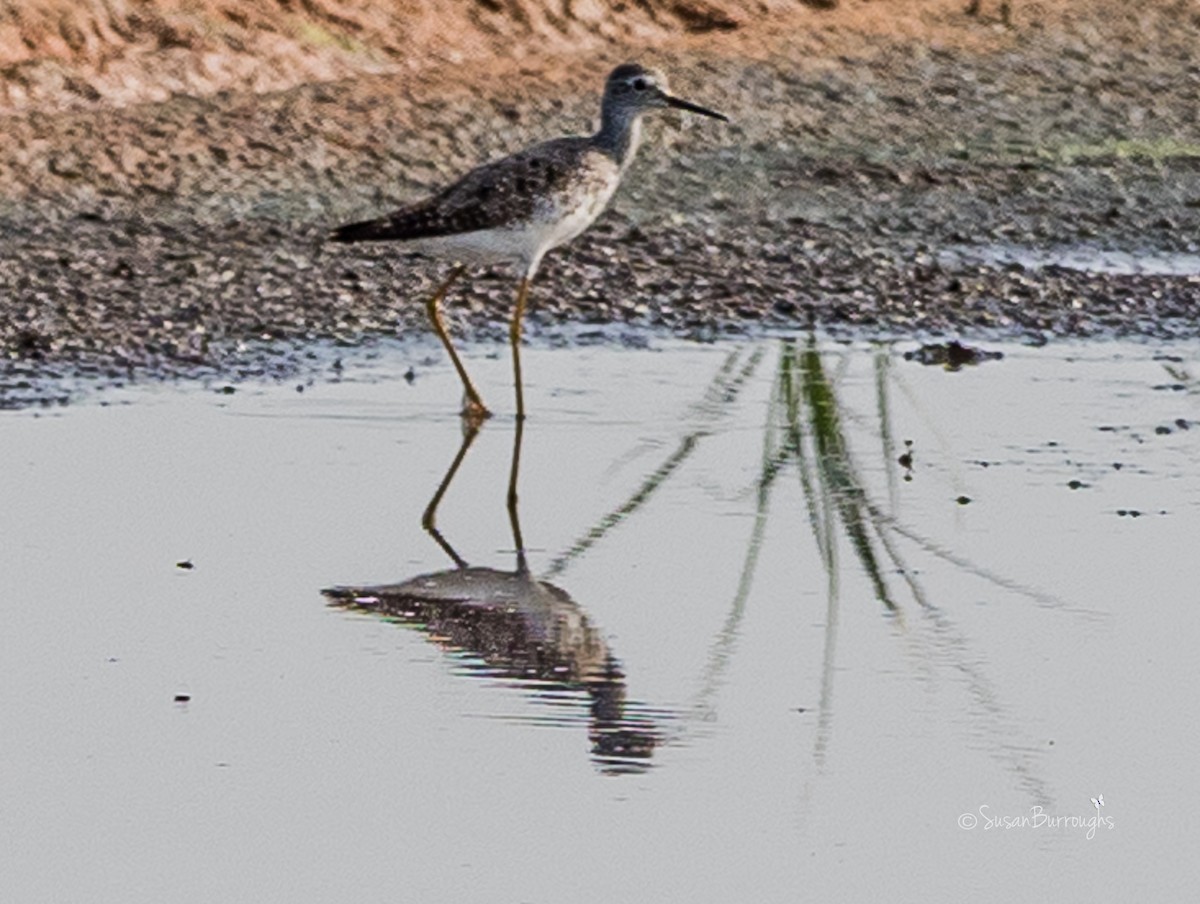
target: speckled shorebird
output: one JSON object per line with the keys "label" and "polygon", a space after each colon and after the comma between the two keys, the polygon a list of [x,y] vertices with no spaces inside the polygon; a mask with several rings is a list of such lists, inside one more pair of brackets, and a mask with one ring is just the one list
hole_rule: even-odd
{"label": "speckled shorebird", "polygon": [[465,394],[463,416],[476,421],[490,415],[451,342],[442,319],[440,304],[467,264],[513,263],[523,268],[510,327],[518,419],[525,418],[519,349],[522,320],[529,286],[545,253],[580,235],[604,210],[635,154],[640,139],[640,117],[649,110],[675,108],[727,121],[724,115],[670,95],[663,73],[633,63],[615,68],[607,79],[602,102],[600,128],[594,135],[553,139],[475,169],[436,195],[376,219],[341,226],[331,235],[336,242],[389,241],[403,242],[406,250],[452,261],[455,267],[426,304],[428,315],[462,382]]}

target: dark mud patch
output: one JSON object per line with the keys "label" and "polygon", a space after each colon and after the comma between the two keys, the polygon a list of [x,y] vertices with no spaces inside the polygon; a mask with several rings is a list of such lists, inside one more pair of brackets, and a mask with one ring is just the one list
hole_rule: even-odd
{"label": "dark mud patch", "polygon": [[987,350],[963,344],[956,340],[948,342],[926,344],[915,350],[903,353],[905,360],[914,361],[921,364],[939,366],[954,372],[966,366],[974,366],[986,361],[1001,360],[1004,356],[1002,352]]}

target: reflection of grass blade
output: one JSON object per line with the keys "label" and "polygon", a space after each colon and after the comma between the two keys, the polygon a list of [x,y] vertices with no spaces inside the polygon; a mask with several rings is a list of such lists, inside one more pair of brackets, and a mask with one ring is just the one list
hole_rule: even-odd
{"label": "reflection of grass blade", "polygon": [[605,515],[564,553],[553,560],[546,571],[543,578],[548,579],[561,573],[571,561],[591,547],[610,530],[639,508],[654,492],[688,457],[694,449],[703,433],[695,432],[685,436],[674,452],[659,466],[623,504]]}
{"label": "reflection of grass blade", "polygon": [[760,344],[750,354],[740,368],[735,368],[741,356],[741,349],[735,349],[728,355],[706,388],[702,398],[693,407],[702,422],[697,429],[703,428],[720,417],[731,403],[735,401],[749,379],[757,369],[765,353],[765,348]]}
{"label": "reflection of grass blade", "polygon": [[817,471],[825,491],[836,505],[845,531],[875,591],[876,596],[890,611],[897,612],[898,608],[888,592],[867,527],[865,492],[853,466],[839,416],[837,399],[825,374],[820,356],[815,347],[815,339],[810,338],[809,345],[801,357],[802,390],[808,406],[811,429],[817,452]]}
{"label": "reflection of grass blade", "polygon": [[825,496],[816,492],[814,465],[808,454],[802,430],[800,376],[800,368],[794,341],[786,339],[781,356],[781,364],[783,403],[787,419],[787,449],[796,457],[801,485],[808,512],[809,522],[828,577],[830,594],[836,595],[837,577],[832,525],[832,511]]}
{"label": "reflection of grass blade", "polygon": [[544,576],[548,579],[560,574],[572,561],[591,547],[613,528],[624,521],[647,501],[653,494],[683,463],[693,452],[701,438],[711,432],[711,422],[733,403],[763,357],[764,349],[760,346],[754,350],[740,370],[733,372],[740,352],[736,350],[728,355],[706,390],[703,398],[697,407],[703,423],[684,437],[676,449],[651,473],[625,502],[605,515],[566,551],[551,562]]}
{"label": "reflection of grass blade", "polygon": [[877,512],[868,501],[866,508],[871,517],[871,522],[881,545],[896,569],[904,579],[917,603],[924,608],[929,608],[930,604],[922,586],[899,552],[888,533],[889,523],[877,518]]}
{"label": "reflection of grass blade", "polygon": [[760,459],[760,471],[757,483],[760,495],[764,485],[771,483],[786,464],[790,454],[786,441],[781,449],[775,426],[779,423],[779,410],[782,403],[781,396],[781,387],[786,379],[781,360],[781,367],[777,372],[768,399],[768,407],[764,430],[764,437],[762,453]]}
{"label": "reflection of grass blade", "polygon": [[779,451],[776,436],[778,394],[773,387],[764,428],[764,437],[757,491],[755,518],[730,612],[712,644],[703,674],[703,679],[692,709],[701,721],[710,721],[715,715],[710,700],[720,686],[722,676],[730,660],[755,574],[767,519],[771,485],[787,460],[787,450]]}
{"label": "reflection of grass blade", "polygon": [[908,539],[929,553],[992,584],[1034,600],[1045,605],[1058,607],[1063,605],[1063,601],[1057,597],[1044,591],[1029,587],[1018,582],[977,565],[966,558],[948,550],[926,537],[909,528],[868,502],[867,506],[872,518],[880,527],[884,527]]}
{"label": "reflection of grass blade", "polygon": [[823,766],[832,730],[832,703],[836,656],[839,597],[833,507],[826,495],[817,492],[813,461],[809,454],[802,427],[801,404],[803,399],[801,369],[794,340],[785,340],[781,351],[778,393],[786,418],[784,428],[786,437],[785,452],[795,457],[810,526],[826,573],[828,585],[817,728],[813,752],[816,766]]}
{"label": "reflection of grass blade", "polygon": [[697,407],[710,410],[717,407],[723,394],[723,387],[728,382],[728,378],[741,354],[741,349],[736,348],[728,354],[706,389],[705,393]]}
{"label": "reflection of grass blade", "polygon": [[[875,351],[874,366],[876,397],[884,470],[887,480],[890,504],[894,512],[898,507],[898,488],[893,463],[897,457],[891,426],[890,397],[888,389],[892,358],[888,350],[882,346]],[[901,556],[882,522],[875,517],[876,512],[868,502],[867,509],[881,546],[897,570],[902,576],[919,605],[928,609],[928,601],[923,589]]]}
{"label": "reflection of grass blade", "polygon": [[832,707],[833,685],[835,671],[838,616],[838,601],[836,591],[836,582],[831,579],[831,591],[827,597],[827,603],[821,685],[818,706],[818,721],[816,737],[814,744],[814,759],[819,768],[823,763],[832,728]]}
{"label": "reflection of grass blade", "polygon": [[890,397],[888,389],[892,357],[886,347],[878,347],[875,354],[875,384],[884,469],[888,485],[889,501],[893,511],[898,510],[898,488],[896,480],[896,472],[892,465],[897,459],[895,442],[893,436],[891,426]]}

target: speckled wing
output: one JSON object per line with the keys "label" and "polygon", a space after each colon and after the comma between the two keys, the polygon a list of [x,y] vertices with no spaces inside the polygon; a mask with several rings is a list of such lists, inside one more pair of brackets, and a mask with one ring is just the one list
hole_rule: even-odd
{"label": "speckled wing", "polygon": [[494,229],[535,219],[547,199],[565,198],[575,193],[596,169],[584,159],[591,154],[603,156],[585,137],[552,140],[474,169],[457,182],[428,199],[400,209],[384,217],[343,226],[332,233],[333,240],[344,242],[424,239]]}

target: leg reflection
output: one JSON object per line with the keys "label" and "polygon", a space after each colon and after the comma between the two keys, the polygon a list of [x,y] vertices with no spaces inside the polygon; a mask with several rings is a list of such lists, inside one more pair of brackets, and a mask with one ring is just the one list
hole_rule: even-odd
{"label": "leg reflection", "polygon": [[[535,717],[533,723],[569,725],[575,720],[586,721],[593,760],[603,772],[615,773],[644,770],[663,736],[645,708],[627,700],[625,674],[603,635],[586,612],[564,589],[530,575],[518,510],[518,486],[524,422],[516,420],[508,482],[507,507],[517,563],[513,571],[468,565],[437,528],[436,512],[479,432],[478,425],[467,424],[459,449],[423,513],[422,526],[455,564],[451,569],[419,575],[392,585],[336,587],[324,591],[332,605],[369,612],[424,632],[431,641],[454,654],[460,670],[518,686],[535,698],[556,704],[554,719]],[[589,706],[575,711],[561,706],[564,691],[586,693]]]}
{"label": "leg reflection", "polygon": [[423,513],[422,526],[449,556],[459,568],[467,568],[467,563],[457,553],[440,532],[436,525],[436,511],[480,430],[479,423],[465,421],[462,443],[449,468]]}
{"label": "leg reflection", "polygon": [[524,418],[519,418],[516,422],[507,498],[507,507],[517,558],[517,570],[523,574],[528,574],[528,569],[524,543],[519,520],[517,487],[524,428]]}

